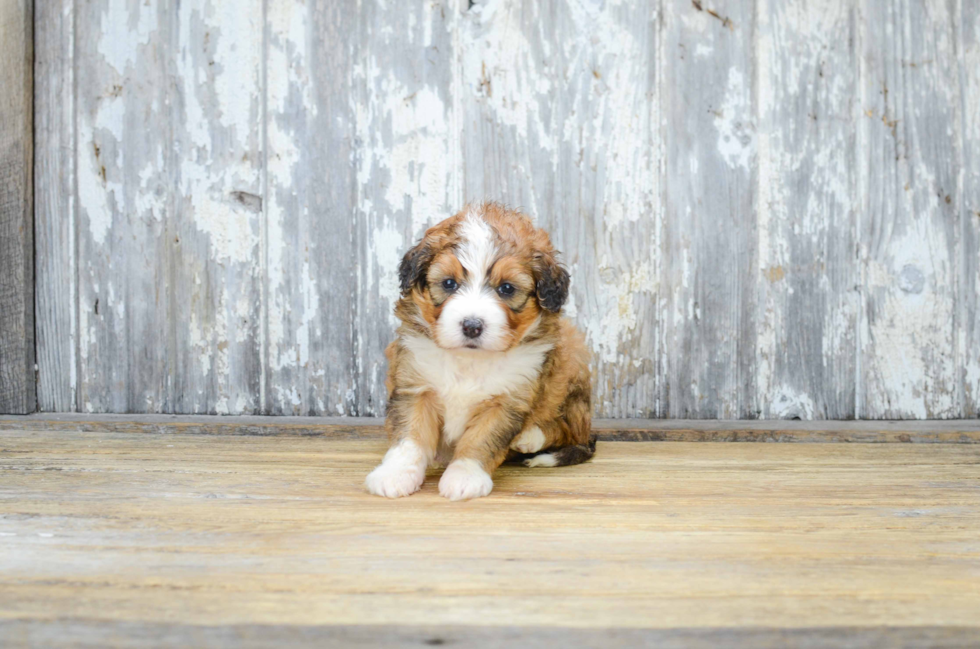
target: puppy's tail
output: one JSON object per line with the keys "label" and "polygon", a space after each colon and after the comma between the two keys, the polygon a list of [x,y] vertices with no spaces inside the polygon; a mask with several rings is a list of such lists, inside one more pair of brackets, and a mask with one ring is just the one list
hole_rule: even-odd
{"label": "puppy's tail", "polygon": [[557,467],[573,465],[583,463],[591,459],[595,455],[597,435],[590,435],[587,444],[572,445],[544,450],[533,455],[523,460],[523,464],[528,467]]}

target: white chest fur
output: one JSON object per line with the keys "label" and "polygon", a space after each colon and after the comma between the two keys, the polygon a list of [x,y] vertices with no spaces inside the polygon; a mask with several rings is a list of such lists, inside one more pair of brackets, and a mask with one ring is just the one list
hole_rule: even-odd
{"label": "white chest fur", "polygon": [[545,343],[530,343],[505,352],[490,352],[479,350],[445,350],[428,338],[417,336],[405,336],[404,344],[414,357],[414,364],[423,379],[440,397],[445,407],[443,441],[451,445],[462,435],[473,408],[481,402],[491,397],[527,389],[538,377],[544,360],[553,345]]}

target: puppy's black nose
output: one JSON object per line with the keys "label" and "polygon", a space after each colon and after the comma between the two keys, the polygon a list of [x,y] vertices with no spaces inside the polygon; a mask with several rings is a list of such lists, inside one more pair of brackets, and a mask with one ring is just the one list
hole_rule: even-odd
{"label": "puppy's black nose", "polygon": [[482,333],[484,326],[483,320],[471,318],[469,319],[465,319],[462,323],[463,334],[467,337],[473,339],[478,338]]}

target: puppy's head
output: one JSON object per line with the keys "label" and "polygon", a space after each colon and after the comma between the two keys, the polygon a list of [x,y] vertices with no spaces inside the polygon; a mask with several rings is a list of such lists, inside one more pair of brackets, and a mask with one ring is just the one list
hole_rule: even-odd
{"label": "puppy's head", "polygon": [[567,298],[570,275],[559,263],[547,233],[535,227],[527,217],[494,204],[471,207],[427,230],[422,240],[404,256],[399,269],[402,297],[396,310],[397,316],[424,332],[443,348],[503,351],[515,346],[545,320],[557,316]]}

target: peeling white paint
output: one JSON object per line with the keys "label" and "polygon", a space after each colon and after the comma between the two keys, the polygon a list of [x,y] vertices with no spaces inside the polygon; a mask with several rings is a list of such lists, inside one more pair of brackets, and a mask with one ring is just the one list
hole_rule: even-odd
{"label": "peeling white paint", "polygon": [[312,274],[308,259],[303,264],[301,279],[301,292],[303,303],[303,312],[300,318],[300,325],[296,333],[298,348],[298,364],[302,367],[307,367],[310,361],[309,348],[310,341],[314,334],[311,330],[311,325],[318,316],[319,302],[319,294],[315,278]]}
{"label": "peeling white paint", "polygon": [[[157,29],[157,6],[148,4],[127,2],[127,0],[108,0],[102,19],[102,35],[98,43],[98,50],[108,64],[120,75],[127,73],[127,66],[134,63],[136,50],[140,46],[149,45]],[[126,37],[121,36],[120,29],[123,24],[126,28]],[[136,8],[135,12],[129,11],[131,6]]]}
{"label": "peeling white paint", "polygon": [[[634,301],[639,293],[654,294],[657,289],[657,283],[653,273],[653,265],[648,259],[635,267],[619,273],[614,272],[605,288],[598,313],[602,314],[598,321],[598,326],[590,326],[587,331],[587,337],[594,351],[604,363],[618,363],[624,360],[621,350],[622,341],[626,339],[629,333],[635,330],[640,323]],[[599,266],[603,269],[612,269],[611,263],[607,258]]]}
{"label": "peeling white paint", "polygon": [[768,406],[774,418],[781,419],[791,419],[798,418],[804,420],[814,420],[815,410],[813,401],[810,395],[796,391],[787,386],[782,386],[777,389],[772,401]]}
{"label": "peeling white paint", "polygon": [[251,11],[237,2],[221,2],[209,5],[211,12],[207,19],[210,39],[215,43],[213,60],[225,69],[216,72],[214,86],[217,114],[221,124],[234,131],[238,140],[245,140],[253,130],[256,93],[261,86],[261,35],[263,27],[261,23],[262,13]]}
{"label": "peeling white paint", "polygon": [[[123,210],[123,186],[119,179],[123,167],[122,148],[126,110],[125,101],[120,97],[105,97],[97,106],[93,119],[84,114],[79,116],[79,140],[81,149],[78,172],[78,193],[79,205],[88,217],[89,229],[93,240],[98,244],[104,244],[112,223],[114,212]],[[110,152],[115,152],[115,156],[110,159]]]}
{"label": "peeling white paint", "polygon": [[368,249],[374,253],[371,257],[378,272],[378,295],[392,307],[388,311],[389,322],[393,327],[397,327],[398,321],[394,315],[393,308],[399,297],[400,293],[398,270],[399,264],[407,246],[399,232],[387,224],[383,227],[375,229]]}
{"label": "peeling white paint", "polygon": [[[531,47],[525,34],[523,7],[520,3],[509,3],[502,0],[489,0],[485,3],[475,4],[468,12],[467,20],[462,24],[463,38],[474,46],[464,48],[462,55],[462,77],[471,83],[467,91],[481,98],[500,122],[515,128],[518,136],[523,140],[527,140],[531,126],[536,146],[552,152],[556,143],[551,134],[552,130],[542,120],[540,97],[548,97],[553,91],[550,75],[538,72],[526,58]],[[579,9],[579,5],[572,5],[572,9]]]}
{"label": "peeling white paint", "polygon": [[287,403],[292,406],[297,406],[301,405],[302,401],[298,392],[295,386],[280,386],[278,385],[273,387],[278,401],[282,403]]}
{"label": "peeling white paint", "polygon": [[[374,80],[377,90],[368,103],[355,105],[358,137],[363,142],[370,143],[358,165],[358,181],[361,186],[372,186],[376,183],[385,187],[383,213],[399,213],[411,206],[413,234],[420,234],[424,227],[450,215],[451,170],[449,166],[452,139],[449,129],[451,123],[445,103],[437,93],[427,86],[411,90],[392,73],[384,74],[378,69],[376,61],[372,57],[366,69],[355,67],[355,75],[363,76],[365,81]],[[373,128],[379,121],[390,126],[390,133],[375,133]],[[382,198],[379,194],[364,197],[369,204]]]}
{"label": "peeling white paint", "polygon": [[949,262],[945,257],[946,248],[941,236],[925,219],[919,219],[902,235],[891,239],[887,266],[874,258],[868,262],[868,289],[875,298],[874,307],[865,324],[865,337],[875,356],[875,372],[870,381],[872,389],[869,398],[888,399],[876,407],[907,417],[920,418],[948,417],[956,410],[955,393],[948,381],[954,374],[953,341],[954,305],[944,290],[951,280],[948,274]]}
{"label": "peeling white paint", "polygon": [[729,69],[726,95],[716,114],[714,122],[718,133],[717,148],[722,159],[731,167],[739,167],[749,169],[755,152],[754,141],[754,129],[751,97],[742,71],[734,66]]}
{"label": "peeling white paint", "polygon": [[174,123],[175,151],[178,156],[176,214],[182,254],[194,251],[198,241],[206,242],[206,258],[193,259],[199,266],[177,268],[177,277],[194,282],[190,290],[177,296],[177,304],[190,312],[182,316],[177,336],[186,335],[188,350],[184,381],[184,406],[194,411],[227,414],[252,411],[251,381],[246,369],[255,353],[254,329],[259,319],[252,278],[258,274],[262,193],[260,147],[262,30],[259,0],[239,4],[193,1],[181,2],[177,16],[176,105],[182,118]]}
{"label": "peeling white paint", "polygon": [[195,204],[194,219],[198,228],[209,236],[213,257],[217,261],[229,261],[243,263],[248,263],[256,258],[256,249],[259,242],[253,213],[243,208],[237,208],[229,203],[228,199],[216,200],[207,194],[198,194]]}

